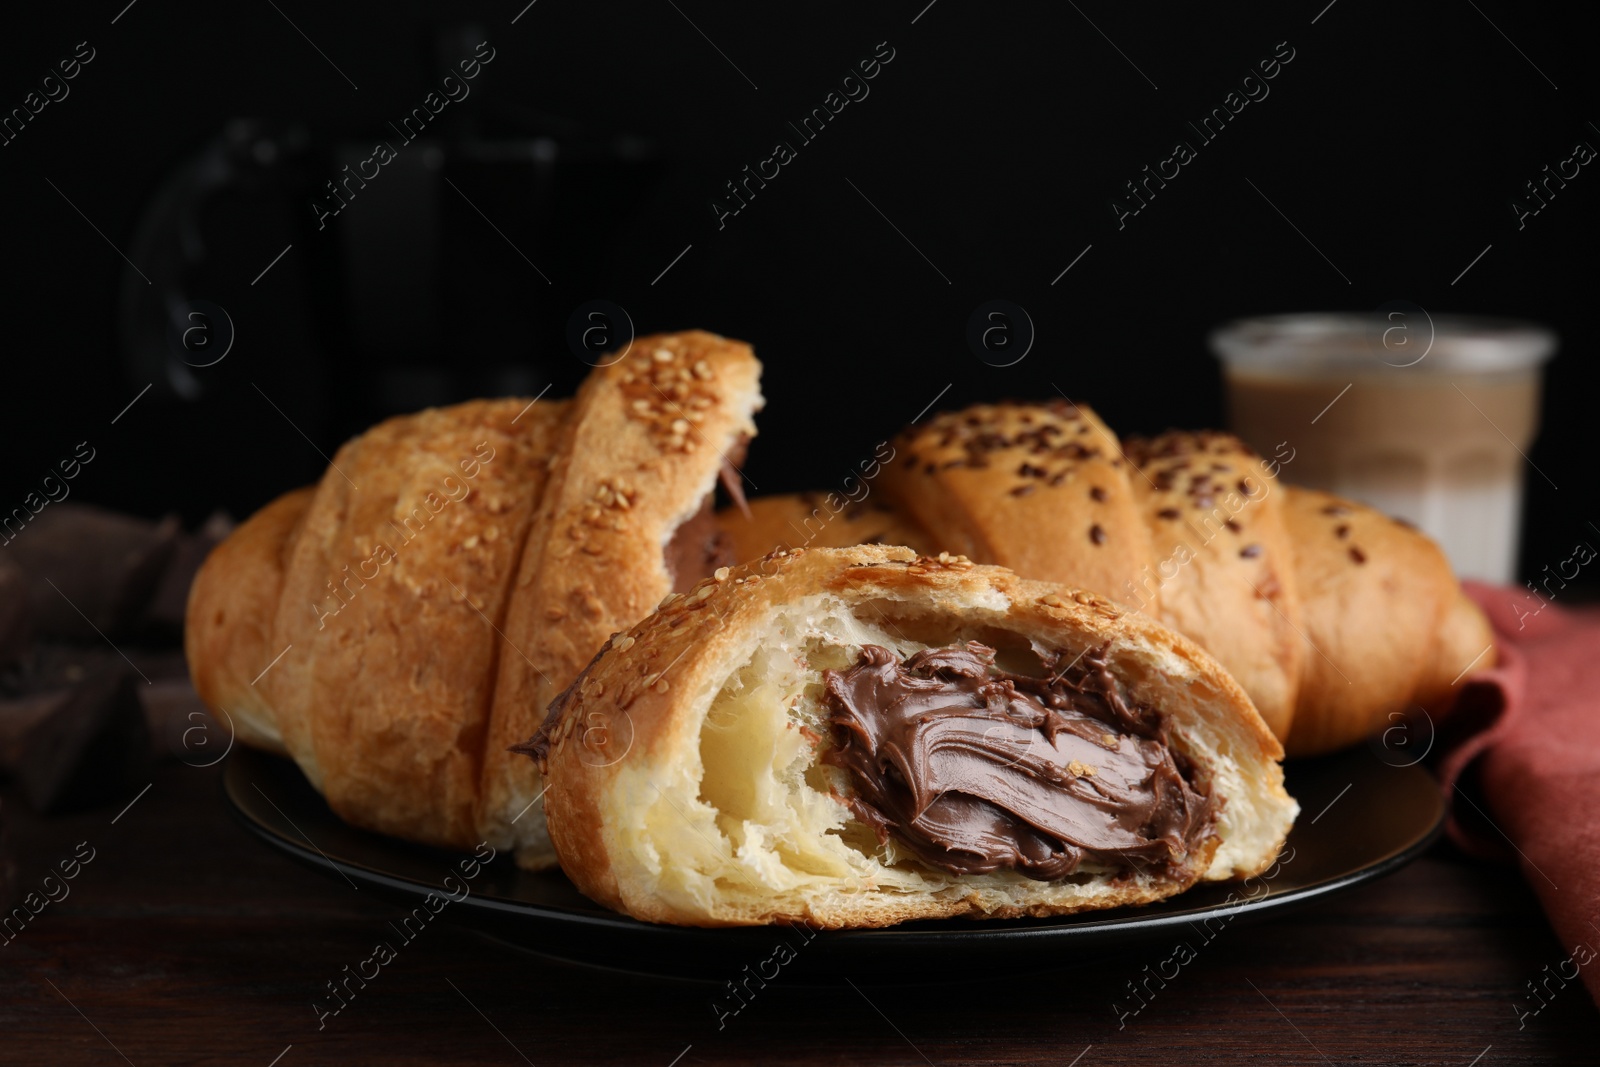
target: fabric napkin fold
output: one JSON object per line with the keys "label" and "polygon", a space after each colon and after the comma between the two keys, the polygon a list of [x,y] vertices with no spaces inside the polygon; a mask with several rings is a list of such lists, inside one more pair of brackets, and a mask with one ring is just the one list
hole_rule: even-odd
{"label": "fabric napkin fold", "polygon": [[1451,806],[1449,835],[1470,854],[1514,859],[1538,897],[1567,957],[1534,976],[1518,1010],[1535,1015],[1547,998],[1580,976],[1600,1004],[1600,610],[1567,610],[1525,588],[1466,583],[1467,593],[1485,610],[1495,631],[1499,662],[1491,668],[1474,668],[1457,706],[1437,728],[1438,771]]}

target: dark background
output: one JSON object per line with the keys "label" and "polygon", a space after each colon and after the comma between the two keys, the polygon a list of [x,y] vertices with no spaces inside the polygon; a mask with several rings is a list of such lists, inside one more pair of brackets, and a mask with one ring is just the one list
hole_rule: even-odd
{"label": "dark background", "polygon": [[[1600,147],[1590,36],[1581,9],[1490,1],[1405,5],[1356,0],[1220,5],[1015,4],[759,5],[693,2],[310,5],[301,0],[221,5],[115,1],[32,10],[0,38],[0,113],[8,113],[84,40],[96,58],[0,152],[6,333],[0,393],[0,510],[9,511],[84,439],[97,455],[72,484],[72,499],[197,521],[218,506],[243,516],[280,491],[316,479],[339,442],[385,414],[492,392],[568,393],[587,368],[565,345],[567,316],[593,297],[624,306],[641,332],[698,326],[751,341],[765,363],[768,404],[747,470],[762,492],[830,486],[951,383],[939,406],[1068,391],[1123,434],[1221,422],[1219,374],[1203,343],[1208,329],[1239,314],[1417,304],[1431,312],[1493,313],[1541,320],[1561,334],[1533,459],[1558,489],[1530,471],[1522,569],[1532,575],[1596,533],[1588,367],[1595,345],[1593,245],[1600,181],[1590,165],[1519,232],[1510,200],[1581,140]],[[319,231],[311,203],[343,164],[364,157],[482,39],[494,61],[344,212]],[[1233,87],[1285,40],[1295,59],[1120,232],[1109,202]],[[1038,330],[1033,351],[1015,367],[986,366],[965,345],[967,316],[992,297],[1025,306]],[[166,315],[199,299],[226,309],[237,335],[222,363],[190,370],[165,341]],[[803,146],[784,123],[805,114],[882,41],[895,57],[814,142]],[[720,231],[710,201],[783,138],[799,155]]]}

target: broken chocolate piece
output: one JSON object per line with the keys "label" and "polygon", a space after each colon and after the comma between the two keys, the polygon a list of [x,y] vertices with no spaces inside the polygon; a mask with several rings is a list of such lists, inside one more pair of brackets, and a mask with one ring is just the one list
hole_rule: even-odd
{"label": "broken chocolate piece", "polygon": [[85,808],[112,798],[149,779],[150,743],[145,718],[134,687],[142,683],[127,665],[95,665],[79,683],[0,700],[0,764],[13,774],[29,804],[42,813]]}
{"label": "broken chocolate piece", "polygon": [[37,638],[91,642],[120,636],[141,618],[167,566],[180,533],[178,518],[170,516],[159,524],[94,507],[67,503],[53,505],[41,513],[6,549],[27,579]]}

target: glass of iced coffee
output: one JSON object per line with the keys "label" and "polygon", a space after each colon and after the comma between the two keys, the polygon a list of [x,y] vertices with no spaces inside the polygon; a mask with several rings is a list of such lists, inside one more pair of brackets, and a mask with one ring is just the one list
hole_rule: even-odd
{"label": "glass of iced coffee", "polygon": [[1366,314],[1296,314],[1238,320],[1213,332],[1209,342],[1224,364],[1231,427],[1277,467],[1283,480],[1346,495],[1416,524],[1441,544],[1459,576],[1502,582],[1514,581],[1524,478],[1544,477],[1526,456],[1537,430],[1542,366],[1557,346],[1554,333],[1530,323],[1484,318],[1430,316],[1418,306],[1397,306]]}

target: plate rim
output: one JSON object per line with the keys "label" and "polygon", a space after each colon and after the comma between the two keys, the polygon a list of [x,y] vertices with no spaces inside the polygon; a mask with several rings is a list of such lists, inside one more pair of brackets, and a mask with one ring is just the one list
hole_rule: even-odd
{"label": "plate rim", "polygon": [[[1408,844],[1359,867],[1313,884],[1264,894],[1258,899],[1158,912],[1127,911],[1110,918],[1092,918],[1094,910],[1033,919],[1013,920],[968,919],[970,928],[957,924],[932,928],[911,924],[874,928],[817,929],[833,942],[862,941],[908,947],[949,946],[954,939],[1030,943],[1089,936],[1121,930],[1146,935],[1224,915],[1233,918],[1258,918],[1301,906],[1357,886],[1384,878],[1417,859],[1440,839],[1449,809],[1438,792],[1429,829]],[[259,819],[233,795],[239,778],[249,778],[248,764],[255,761],[281,762],[304,780],[304,774],[291,758],[249,749],[226,759],[220,786],[229,812],[255,837],[298,862],[331,876],[355,877],[373,887],[399,895],[419,898],[438,887],[352,861],[336,862],[307,838],[305,845]],[[511,900],[474,892],[460,901],[474,912],[525,920],[599,929],[625,936],[693,938],[697,935],[745,936],[787,924],[710,928],[642,921],[620,913],[585,912],[556,905]],[[414,844],[351,826],[384,847],[432,848],[445,853],[458,851]],[[1431,771],[1416,769],[1432,780]],[[285,814],[284,821],[300,830]],[[1164,901],[1181,899],[1181,893]]]}

